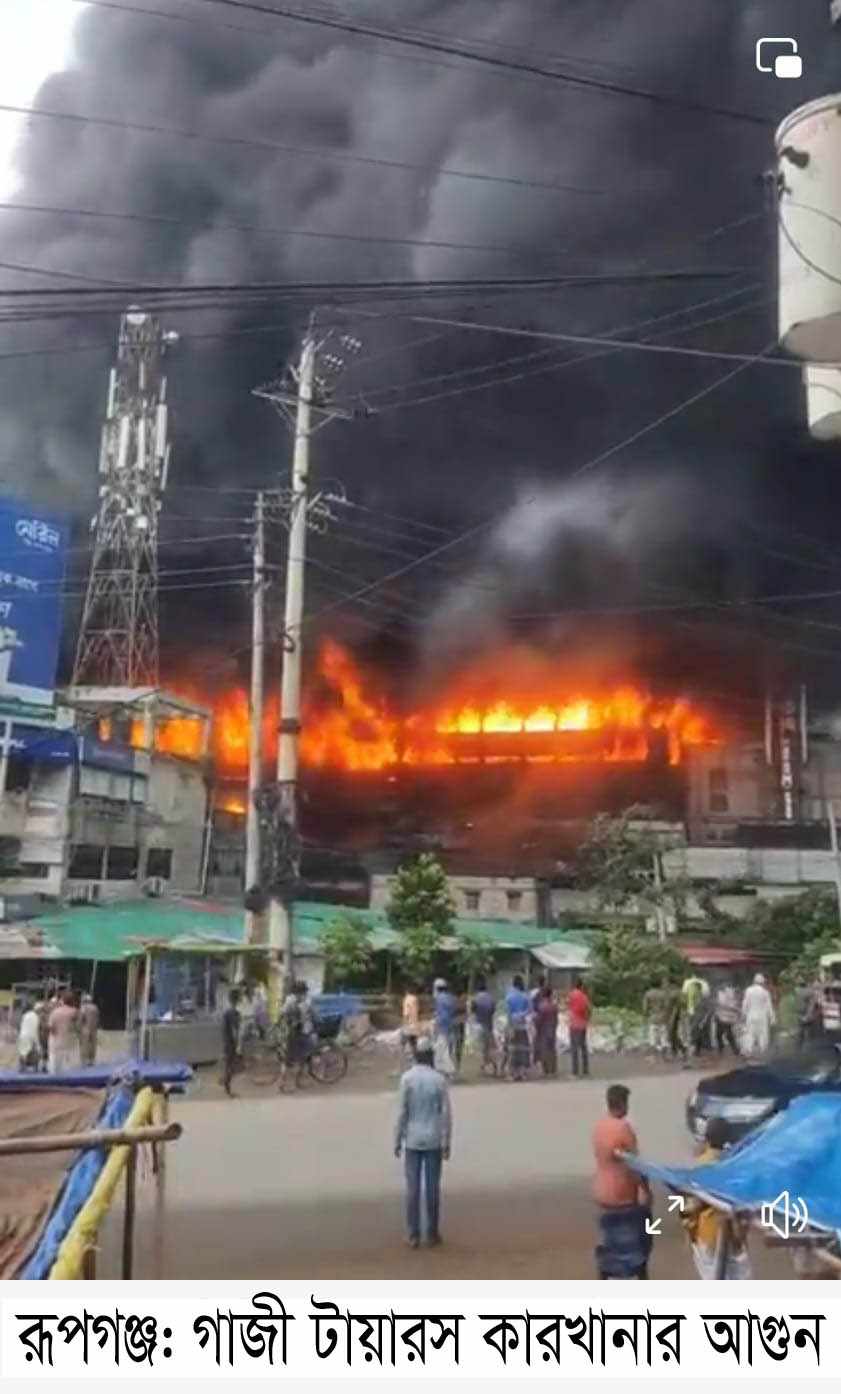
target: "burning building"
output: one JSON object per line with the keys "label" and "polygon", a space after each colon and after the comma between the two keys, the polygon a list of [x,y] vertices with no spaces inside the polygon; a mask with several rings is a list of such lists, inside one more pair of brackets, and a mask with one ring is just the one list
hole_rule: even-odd
{"label": "burning building", "polygon": [[[302,823],[306,839],[324,847],[356,851],[372,869],[385,869],[402,850],[431,845],[465,869],[545,872],[561,855],[559,824],[584,820],[598,811],[647,802],[682,813],[686,756],[690,749],[713,747],[721,737],[716,718],[687,696],[658,693],[638,679],[597,676],[524,648],[512,648],[468,665],[419,699],[398,701],[377,668],[362,666],[348,650],[330,639],[322,645],[307,686],[301,743]],[[220,780],[216,808],[226,815],[244,815],[248,743],[248,702],[245,689],[222,692],[214,706],[214,752]],[[277,709],[269,704],[262,742],[267,758],[274,756]]]}

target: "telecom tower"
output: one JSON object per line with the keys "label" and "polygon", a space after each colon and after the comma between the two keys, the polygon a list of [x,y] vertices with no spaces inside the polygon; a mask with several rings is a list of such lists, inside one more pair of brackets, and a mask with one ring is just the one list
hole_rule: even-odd
{"label": "telecom tower", "polygon": [[132,305],[121,319],[116,364],[111,370],[99,465],[100,483],[98,512],[91,525],[95,538],[91,569],[80,627],[73,677],[74,686],[157,687],[159,679],[158,603],[158,517],[167,480],[170,448],[167,439],[166,380],[161,371],[166,346],[178,340],[177,334],[163,331],[157,318]]}

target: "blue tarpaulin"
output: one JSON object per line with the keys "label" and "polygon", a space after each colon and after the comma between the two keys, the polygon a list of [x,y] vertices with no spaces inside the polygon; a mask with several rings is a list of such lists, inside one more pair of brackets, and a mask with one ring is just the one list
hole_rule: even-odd
{"label": "blue tarpaulin", "polygon": [[193,1070],[188,1064],[174,1061],[128,1061],[110,1061],[57,1075],[0,1071],[0,1093],[27,1091],[39,1088],[49,1089],[78,1087],[89,1088],[104,1088],[122,1079],[144,1085],[183,1085],[193,1078]]}
{"label": "blue tarpaulin", "polygon": [[667,1167],[641,1158],[628,1158],[628,1164],[652,1180],[658,1180],[677,1192],[701,1194],[742,1213],[752,1213],[779,1200],[776,1210],[781,1219],[784,1207],[783,1192],[806,1203],[810,1226],[841,1233],[841,1095],[817,1093],[795,1099],[786,1109],[715,1162],[695,1167]]}
{"label": "blue tarpaulin", "polygon": [[[72,1164],[37,1247],[17,1277],[26,1280],[42,1280],[48,1277],[61,1245],[76,1217],[88,1199],[108,1157],[108,1149],[104,1147],[82,1152]],[[133,1090],[128,1087],[119,1087],[107,1100],[97,1121],[97,1127],[116,1129],[124,1123],[132,1109],[135,1097]],[[52,1083],[55,1088],[56,1077],[52,1076]]]}

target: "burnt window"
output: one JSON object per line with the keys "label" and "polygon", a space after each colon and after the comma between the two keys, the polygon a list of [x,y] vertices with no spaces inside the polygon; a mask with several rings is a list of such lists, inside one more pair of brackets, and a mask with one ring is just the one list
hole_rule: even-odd
{"label": "burnt window", "polygon": [[466,910],[470,912],[478,912],[480,901],[480,892],[472,890],[468,890],[464,892]]}
{"label": "burnt window", "polygon": [[160,848],[150,848],[147,855],[146,872],[147,877],[158,877],[170,880],[172,865],[172,849]]}
{"label": "burnt window", "polygon": [[510,890],[506,892],[507,898],[507,904],[509,911],[519,911],[522,906],[522,892],[518,890]]}
{"label": "burnt window", "polygon": [[711,793],[709,802],[710,812],[722,814],[729,812],[729,800],[727,794],[723,793]]}
{"label": "burnt window", "polygon": [[104,847],[91,844],[78,844],[71,847],[68,875],[69,879],[92,880],[99,880],[103,878],[103,871]]}
{"label": "burnt window", "polygon": [[107,849],[106,880],[130,880],[136,878],[138,869],[138,848],[134,846],[112,846]]}
{"label": "burnt window", "polygon": [[19,872],[20,876],[30,879],[48,879],[50,872],[50,865],[45,863],[35,862],[21,862],[19,866]]}
{"label": "burnt window", "polygon": [[729,784],[728,777],[728,772],[726,768],[716,767],[709,770],[709,785],[710,793],[727,793]]}

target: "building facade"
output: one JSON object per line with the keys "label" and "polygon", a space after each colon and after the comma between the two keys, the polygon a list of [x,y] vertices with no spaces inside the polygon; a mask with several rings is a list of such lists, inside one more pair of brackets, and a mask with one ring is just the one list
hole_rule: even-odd
{"label": "building facade", "polygon": [[[457,917],[469,920],[479,919],[505,921],[515,924],[536,924],[541,922],[544,908],[541,882],[532,877],[458,875],[452,874],[446,877]],[[387,907],[395,877],[391,875],[376,874],[371,877],[370,908],[382,911]]]}
{"label": "building facade", "polygon": [[[84,704],[72,707],[73,728],[64,728],[66,744],[59,757],[34,745],[15,762],[2,804],[2,823],[7,840],[1,891],[11,897],[28,894],[73,901],[97,902],[125,898],[142,890],[159,895],[171,890],[195,892],[202,890],[207,846],[208,784],[205,760],[210,718],[206,711],[159,693],[85,689]],[[119,722],[111,715],[117,707],[129,717]]]}

